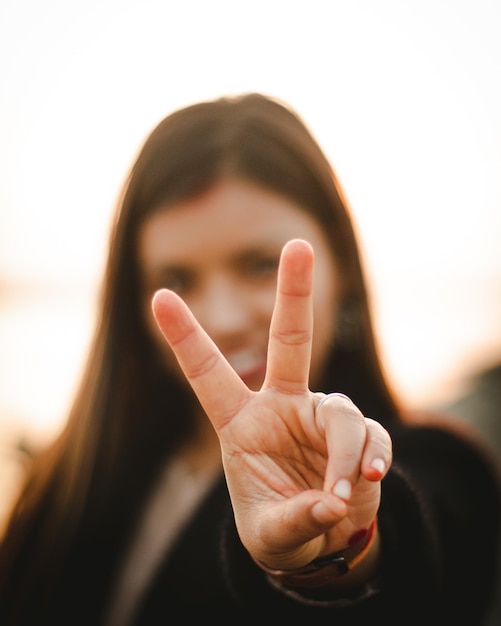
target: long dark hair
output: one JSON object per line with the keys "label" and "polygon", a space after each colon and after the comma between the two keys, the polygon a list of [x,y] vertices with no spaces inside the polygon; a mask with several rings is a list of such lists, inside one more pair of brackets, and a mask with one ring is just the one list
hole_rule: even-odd
{"label": "long dark hair", "polygon": [[[33,460],[32,470],[13,510],[0,553],[0,587],[22,602],[35,602],[51,589],[50,576],[61,577],[64,567],[82,567],[99,558],[100,593],[104,594],[120,553],[162,462],[193,432],[191,394],[164,369],[145,326],[141,303],[137,248],[138,228],[149,215],[166,204],[193,196],[225,176],[240,176],[284,194],[316,217],[322,227],[343,272],[343,301],[340,306],[339,340],[333,345],[321,390],[343,392],[352,397],[365,414],[377,417],[386,424],[397,419],[398,410],[381,367],[370,316],[367,290],[348,206],[331,166],[306,125],[286,103],[258,94],[245,94],[192,105],[176,111],[160,122],[145,141],[127,178],[117,206],[95,332],[84,373],[64,430],[48,449]],[[6,582],[18,580],[17,590]]]}

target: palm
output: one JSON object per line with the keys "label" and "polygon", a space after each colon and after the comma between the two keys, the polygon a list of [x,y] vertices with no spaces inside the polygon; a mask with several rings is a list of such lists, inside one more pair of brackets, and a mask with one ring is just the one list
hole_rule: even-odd
{"label": "palm", "polygon": [[[266,378],[259,393],[249,390],[198,323],[182,300],[172,292],[164,290],[155,295],[153,306],[157,321],[214,427],[220,440],[225,471],[238,529],[243,542],[254,557],[276,567],[297,567],[322,554],[344,547],[351,533],[372,520],[379,505],[381,476],[368,468],[370,454],[389,461],[390,449],[389,439],[381,427],[371,420],[366,420],[348,400],[336,396],[316,411],[322,395],[309,391],[308,382],[313,322],[311,293],[313,270],[313,251],[305,241],[291,241],[284,248],[279,269],[276,303],[271,323]],[[352,486],[351,498],[340,498],[332,492],[339,478],[348,478]]]}

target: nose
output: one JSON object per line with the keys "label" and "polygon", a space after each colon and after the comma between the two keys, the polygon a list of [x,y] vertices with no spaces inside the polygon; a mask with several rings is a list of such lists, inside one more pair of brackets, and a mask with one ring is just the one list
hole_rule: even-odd
{"label": "nose", "polygon": [[216,276],[207,281],[199,297],[195,313],[198,320],[211,337],[217,342],[218,338],[226,336],[234,336],[245,331],[251,318],[250,299],[242,285],[228,277]]}

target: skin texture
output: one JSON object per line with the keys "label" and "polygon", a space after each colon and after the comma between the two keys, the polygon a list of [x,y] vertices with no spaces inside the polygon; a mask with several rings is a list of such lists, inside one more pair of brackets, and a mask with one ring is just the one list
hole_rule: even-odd
{"label": "skin texture", "polygon": [[149,326],[170,368],[176,359],[166,345],[151,312],[151,297],[160,287],[169,287],[180,295],[230,363],[250,388],[257,390],[261,387],[265,374],[269,327],[275,301],[277,269],[282,248],[289,239],[300,237],[307,239],[316,250],[315,279],[311,301],[315,312],[315,327],[311,346],[310,381],[315,387],[335,335],[335,311],[340,289],[337,268],[328,244],[317,221],[305,211],[281,195],[240,179],[225,179],[198,197],[157,211],[142,227],[139,238],[139,252],[144,284],[143,309]]}
{"label": "skin texture", "polygon": [[[172,621],[172,615],[228,621],[262,621],[264,615],[279,615],[287,622],[354,624],[481,624],[492,596],[500,525],[497,477],[478,446],[457,435],[434,415],[423,415],[418,422],[393,391],[379,354],[362,255],[348,202],[328,159],[300,117],[284,102],[261,94],[247,93],[194,104],[168,114],[146,137],[124,180],[112,219],[108,254],[88,356],[61,434],[26,465],[27,474],[10,514],[0,550],[0,624],[41,624],[136,624],[143,626]],[[323,567],[295,570],[316,558],[344,549],[374,521],[375,533],[345,552],[349,572],[339,576],[339,558]],[[475,538],[475,551],[464,552],[469,538]]]}
{"label": "skin texture", "polygon": [[[316,340],[314,340],[313,317],[327,304],[334,304],[335,289],[324,304],[314,284],[316,247],[301,237],[315,234],[307,230],[307,215],[284,199],[271,194],[281,205],[276,214],[257,202],[256,211],[264,211],[248,226],[257,225],[256,241],[266,240],[270,233],[288,223],[285,214],[298,217],[296,230],[282,232],[285,242],[276,241],[282,247],[276,283],[276,299],[270,310],[269,336],[264,379],[261,385],[249,375],[250,386],[225,357],[226,346],[211,326],[206,297],[192,298],[189,291],[179,294],[170,289],[159,288],[153,296],[152,309],[154,319],[167,343],[175,357],[184,375],[196,394],[218,437],[238,530],[244,544],[255,559],[275,568],[289,569],[303,566],[315,558],[346,547],[352,534],[370,525],[380,504],[380,481],[389,469],[392,457],[390,437],[379,424],[363,416],[350,400],[338,395],[330,396],[317,408],[324,395],[310,390],[310,369],[313,362],[319,367],[324,357],[321,348],[333,326],[315,323]],[[221,185],[207,195],[195,200],[192,207],[172,207],[151,222],[177,220],[175,235],[190,259],[194,248],[210,241],[214,244],[214,235],[204,230],[204,219],[215,225],[229,215],[224,202],[204,203],[209,199],[240,196],[249,199],[254,193],[268,195],[267,191],[234,180]],[[330,255],[323,259],[322,235],[319,231],[317,266],[330,272],[335,283],[335,265]],[[141,237],[144,266],[151,269],[153,254],[146,224]],[[225,233],[219,244],[228,247],[234,243],[225,223]],[[214,257],[204,256],[210,267],[219,257],[219,251]],[[183,238],[178,223],[184,221],[187,228]],[[248,234],[247,229],[240,224],[238,232]]]}

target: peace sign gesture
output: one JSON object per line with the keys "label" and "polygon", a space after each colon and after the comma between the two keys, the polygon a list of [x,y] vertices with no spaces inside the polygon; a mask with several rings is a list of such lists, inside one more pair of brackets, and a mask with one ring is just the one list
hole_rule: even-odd
{"label": "peace sign gesture", "polygon": [[280,260],[275,307],[271,321],[265,381],[259,391],[251,391],[239,377],[195,318],[181,298],[170,290],[160,290],[154,296],[152,305],[156,320],[219,437],[223,462],[238,531],[242,541],[253,557],[273,568],[286,569],[301,567],[318,557],[346,547],[351,536],[362,528],[367,528],[376,515],[380,501],[380,481],[391,465],[391,441],[387,432],[376,421],[364,417],[350,400],[340,394],[327,395],[309,391],[308,382],[313,327],[312,290],[314,257],[312,247],[304,240],[291,240],[284,246]]}

